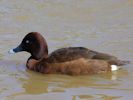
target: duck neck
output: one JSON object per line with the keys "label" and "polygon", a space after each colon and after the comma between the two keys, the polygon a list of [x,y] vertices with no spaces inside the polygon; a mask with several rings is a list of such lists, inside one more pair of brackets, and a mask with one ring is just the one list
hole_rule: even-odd
{"label": "duck neck", "polygon": [[37,63],[41,61],[43,58],[44,62],[48,57],[48,50],[45,48],[46,49],[42,48],[38,51],[40,52],[34,53],[32,54],[31,52],[31,55],[28,59],[26,65],[27,68],[33,70],[37,69],[36,68]]}
{"label": "duck neck", "polygon": [[33,50],[35,51],[31,53],[31,55],[28,59],[26,65],[27,68],[32,70],[36,70],[36,67],[39,61],[40,62],[43,58],[44,62],[46,58],[47,60],[48,56],[48,52],[47,45],[41,45],[40,47],[35,50]]}
{"label": "duck neck", "polygon": [[48,49],[44,47],[42,49],[42,46],[39,50],[35,51],[32,53],[31,52],[31,57],[30,58],[37,60],[43,59],[43,58],[47,59],[48,57]]}

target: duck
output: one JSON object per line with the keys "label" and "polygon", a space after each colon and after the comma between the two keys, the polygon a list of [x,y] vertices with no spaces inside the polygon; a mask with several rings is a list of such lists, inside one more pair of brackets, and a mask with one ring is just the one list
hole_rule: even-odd
{"label": "duck", "polygon": [[83,47],[71,47],[61,48],[54,51],[50,54],[48,54],[48,47],[47,43],[45,39],[40,33],[36,32],[30,32],[24,37],[22,41],[16,48],[8,50],[10,54],[14,54],[20,52],[25,51],[31,54],[27,61],[26,66],[29,70],[46,74],[58,74],[77,75],[82,75],[93,74],[110,72],[118,70],[120,68],[119,66],[125,65],[129,63],[129,61],[126,61],[120,60],[116,57],[109,54],[99,52],[91,50],[87,48]]}

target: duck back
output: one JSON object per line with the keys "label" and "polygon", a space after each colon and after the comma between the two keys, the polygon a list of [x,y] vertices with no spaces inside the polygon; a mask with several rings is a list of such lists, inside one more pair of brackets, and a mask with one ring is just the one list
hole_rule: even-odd
{"label": "duck back", "polygon": [[49,62],[58,62],[56,63],[70,61],[82,58],[86,59],[90,59],[105,60],[116,60],[117,58],[108,54],[101,53],[91,50],[88,49],[83,47],[71,47],[67,48],[62,48],[55,51],[50,54],[48,58],[49,60]]}

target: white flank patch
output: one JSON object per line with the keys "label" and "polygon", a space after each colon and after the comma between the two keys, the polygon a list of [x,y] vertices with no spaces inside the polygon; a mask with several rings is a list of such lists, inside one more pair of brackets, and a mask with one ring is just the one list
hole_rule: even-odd
{"label": "white flank patch", "polygon": [[14,53],[13,49],[11,49],[7,52],[10,54],[14,54],[15,52]]}
{"label": "white flank patch", "polygon": [[117,65],[111,65],[111,71],[115,71],[119,69]]}

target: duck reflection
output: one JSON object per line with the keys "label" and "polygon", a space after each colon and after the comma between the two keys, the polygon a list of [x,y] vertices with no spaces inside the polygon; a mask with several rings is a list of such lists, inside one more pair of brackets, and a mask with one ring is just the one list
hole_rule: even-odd
{"label": "duck reflection", "polygon": [[72,88],[87,87],[104,88],[108,88],[110,87],[120,85],[111,81],[117,80],[121,77],[123,77],[128,74],[127,71],[123,70],[114,72],[112,73],[104,74],[88,76],[87,75],[83,76],[76,76],[60,75],[56,75],[54,74],[50,75],[46,75],[34,72],[27,70],[27,79],[20,79],[23,84],[23,88],[24,88],[26,94],[38,94],[54,92],[65,92],[67,89]]}

